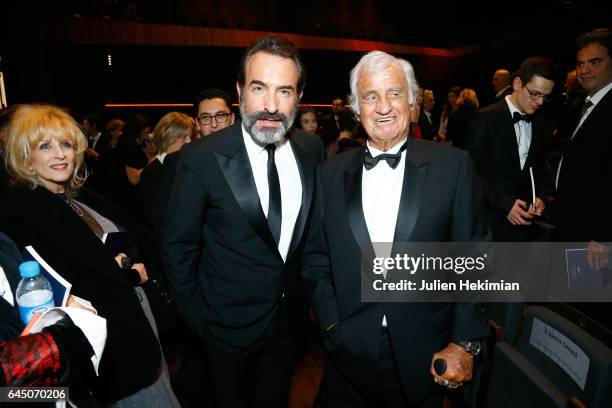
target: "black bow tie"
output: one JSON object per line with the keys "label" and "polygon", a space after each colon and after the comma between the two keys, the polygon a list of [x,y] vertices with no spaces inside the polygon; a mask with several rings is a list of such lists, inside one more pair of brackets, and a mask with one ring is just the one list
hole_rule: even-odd
{"label": "black bow tie", "polygon": [[402,152],[406,149],[407,145],[407,140],[401,147],[397,153],[393,154],[385,153],[373,157],[367,147],[364,153],[363,163],[366,170],[369,170],[376,166],[381,160],[385,160],[390,167],[394,169],[397,167],[401,159]]}
{"label": "black bow tie", "polygon": [[531,122],[531,116],[527,115],[523,115],[518,112],[514,112],[512,118],[513,124],[520,122],[521,120],[527,122],[527,123]]}

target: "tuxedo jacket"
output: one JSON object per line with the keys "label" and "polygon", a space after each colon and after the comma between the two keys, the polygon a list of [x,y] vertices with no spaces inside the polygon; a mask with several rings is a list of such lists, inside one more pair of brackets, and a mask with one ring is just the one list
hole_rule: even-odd
{"label": "tuxedo jacket", "polygon": [[[100,366],[94,395],[101,401],[113,401],[131,394],[152,383],[158,378],[161,356],[159,346],[152,329],[126,276],[102,242],[71,208],[53,193],[42,187],[31,189],[20,185],[5,190],[0,198],[0,229],[10,237],[22,252],[27,245],[32,245],[37,252],[72,285],[71,293],[92,302],[99,315],[107,319],[107,342]],[[138,228],[131,219],[103,198],[86,189],[81,189],[78,199],[105,217],[129,230],[136,232]]]}
{"label": "tuxedo jacket", "polygon": [[315,166],[323,160],[323,146],[319,139],[297,129],[292,129],[287,136],[297,162],[302,184],[302,201],[285,263],[270,232],[260,201],[242,133],[242,125],[239,121],[232,126],[212,135],[184,146],[180,151],[175,180],[171,192],[162,229],[162,248],[165,269],[175,296],[175,302],[179,312],[193,330],[200,334],[213,336],[226,344],[236,347],[247,347],[257,341],[270,327],[277,315],[283,294],[288,306],[290,324],[295,322],[294,330],[304,329],[298,324],[307,311],[301,275],[301,255],[313,196]]}
{"label": "tuxedo jacket", "polygon": [[612,242],[612,200],[609,195],[612,178],[612,122],[610,117],[612,113],[612,90],[608,92],[595,107],[567,146],[563,156],[557,187],[557,192],[555,204],[554,219],[558,234],[558,239],[562,241],[584,241]]}
{"label": "tuxedo jacket", "polygon": [[[322,331],[337,322],[337,326],[325,335],[325,344],[331,358],[354,386],[365,389],[371,384],[378,356],[382,321],[385,314],[401,381],[407,394],[412,401],[421,400],[435,387],[429,371],[432,355],[446,347],[449,342],[480,338],[489,335],[482,304],[455,303],[361,302],[361,266],[362,254],[373,254],[373,249],[362,207],[362,184],[364,147],[341,154],[320,166],[317,176],[316,198],[310,232],[304,253],[304,279]],[[467,153],[451,147],[409,137],[400,203],[393,242],[426,242],[485,241],[490,238],[482,212],[481,198],[472,165]]]}
{"label": "tuxedo jacket", "polygon": [[474,113],[469,125],[467,146],[481,180],[484,192],[486,213],[495,241],[528,241],[532,230],[524,226],[513,226],[506,218],[516,199],[521,199],[528,203],[532,203],[532,192],[529,168],[533,168],[536,196],[543,199],[553,191],[551,174],[546,162],[546,156],[551,140],[550,128],[542,117],[537,114],[532,115],[532,134],[530,147],[524,167],[521,170],[517,139],[509,108],[505,100],[501,100]]}

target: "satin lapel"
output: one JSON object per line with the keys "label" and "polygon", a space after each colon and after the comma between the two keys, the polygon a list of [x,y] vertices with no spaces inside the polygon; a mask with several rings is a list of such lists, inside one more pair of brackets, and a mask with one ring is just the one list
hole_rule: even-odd
{"label": "satin lapel", "polygon": [[425,161],[421,156],[418,147],[410,137],[409,142],[406,152],[406,156],[400,203],[399,207],[394,235],[394,246],[392,254],[396,252],[396,242],[408,242],[411,236],[420,211],[423,196],[427,178],[429,161]]}
{"label": "satin lapel", "polygon": [[276,244],[270,230],[264,213],[262,209],[247,151],[242,139],[241,128],[239,124],[233,134],[227,136],[234,138],[240,136],[236,149],[228,155],[219,152],[215,153],[217,161],[228,185],[241,209],[257,233],[261,238],[270,248],[274,253],[281,257]]}
{"label": "satin lapel", "polygon": [[516,168],[519,173],[521,172],[520,161],[520,157],[518,151],[518,144],[515,131],[514,125],[512,121],[512,116],[509,108],[505,100],[499,103],[503,103],[503,111],[501,124],[502,128],[511,147],[509,154],[512,155],[514,163],[516,164]]}
{"label": "satin lapel", "polygon": [[287,257],[288,260],[293,254],[301,239],[310,210],[313,192],[314,166],[309,157],[307,148],[293,138],[289,138],[290,143],[295,156],[300,175],[302,186],[302,201],[299,214],[294,227],[292,238]]}
{"label": "satin lapel", "polygon": [[[366,261],[366,265],[372,265],[372,261],[375,256],[375,253],[367,227],[363,210],[362,201],[362,182],[363,168],[362,161],[364,148],[356,150],[353,160],[345,171],[344,184],[345,199],[348,221],[354,236],[361,250],[362,263]],[[367,278],[372,279],[372,273],[366,273]]]}

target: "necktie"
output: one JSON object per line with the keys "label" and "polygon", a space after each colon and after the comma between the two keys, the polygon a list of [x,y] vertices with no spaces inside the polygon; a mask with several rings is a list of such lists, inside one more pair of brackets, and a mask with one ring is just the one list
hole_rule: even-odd
{"label": "necktie", "polygon": [[590,99],[587,99],[584,104],[582,108],[580,118],[582,118],[586,113],[589,108],[594,105]]}
{"label": "necktie", "polygon": [[531,121],[531,117],[528,115],[523,115],[518,112],[514,112],[512,118],[513,124],[515,124],[521,121],[524,121],[528,123]]}
{"label": "necktie", "polygon": [[281,192],[279,178],[277,168],[275,162],[275,153],[276,147],[274,144],[270,144],[266,146],[266,148],[268,154],[267,169],[269,192],[269,201],[268,214],[267,218],[270,230],[278,246],[280,239],[281,229],[282,211]]}
{"label": "necktie", "polygon": [[381,160],[385,160],[390,167],[394,169],[397,167],[401,159],[401,155],[403,151],[407,148],[407,140],[401,147],[397,153],[393,154],[384,153],[376,156],[377,157],[372,157],[370,150],[366,148],[363,160],[365,169],[369,170],[376,166]]}

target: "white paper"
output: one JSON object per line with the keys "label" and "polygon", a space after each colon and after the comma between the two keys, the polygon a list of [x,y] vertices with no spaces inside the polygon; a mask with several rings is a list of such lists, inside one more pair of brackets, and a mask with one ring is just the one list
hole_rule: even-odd
{"label": "white paper", "polygon": [[529,344],[536,348],[553,360],[560,367],[577,383],[583,391],[585,386],[590,363],[590,359],[581,348],[563,334],[547,324],[538,319],[534,318],[530,337]]}
{"label": "white paper", "polygon": [[94,353],[91,359],[96,375],[98,375],[98,368],[104,349],[107,337],[106,319],[82,309],[71,307],[56,308],[50,309],[43,314],[33,326],[30,332],[35,333],[39,332],[46,327],[54,324],[67,314],[71,318],[75,325],[81,329],[93,349]]}
{"label": "white paper", "polygon": [[535,212],[536,196],[535,185],[533,171],[533,169],[530,165],[529,169],[531,182],[532,198],[533,209]]}

